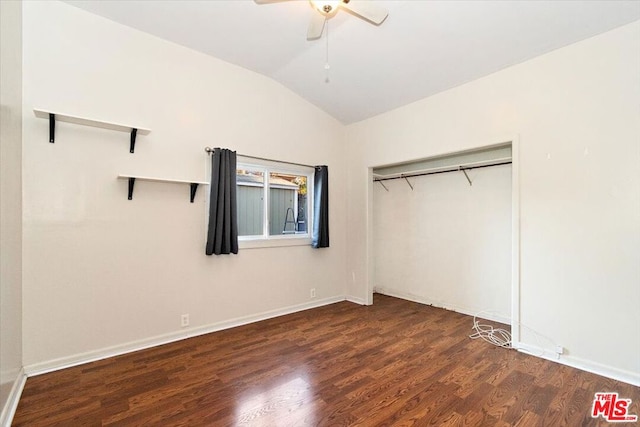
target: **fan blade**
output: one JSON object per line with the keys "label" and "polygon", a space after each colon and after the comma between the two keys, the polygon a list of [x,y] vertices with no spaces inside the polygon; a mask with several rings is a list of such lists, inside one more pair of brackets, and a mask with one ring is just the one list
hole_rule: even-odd
{"label": "fan blade", "polygon": [[379,26],[388,16],[388,11],[380,6],[374,5],[372,1],[344,0],[340,7],[342,7],[363,18]]}
{"label": "fan blade", "polygon": [[308,28],[307,36],[307,40],[312,40],[319,39],[322,35],[324,28],[326,20],[325,16],[315,11],[314,11],[311,18]]}

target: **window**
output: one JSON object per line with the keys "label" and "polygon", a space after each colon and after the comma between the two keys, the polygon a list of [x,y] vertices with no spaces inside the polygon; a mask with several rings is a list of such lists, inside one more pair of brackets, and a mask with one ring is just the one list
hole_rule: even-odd
{"label": "window", "polygon": [[286,166],[281,167],[276,164],[265,165],[238,163],[237,168],[237,200],[238,232],[239,242],[256,241],[296,240],[300,244],[306,244],[310,238],[310,216],[312,212],[312,196],[313,170],[309,168]]}

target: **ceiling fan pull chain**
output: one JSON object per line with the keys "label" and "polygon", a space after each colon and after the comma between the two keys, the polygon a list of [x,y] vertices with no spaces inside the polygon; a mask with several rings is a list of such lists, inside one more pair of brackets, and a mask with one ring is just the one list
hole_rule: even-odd
{"label": "ceiling fan pull chain", "polygon": [[329,20],[325,18],[326,34],[326,60],[324,68],[326,69],[325,83],[330,83],[329,70],[330,70],[329,57]]}

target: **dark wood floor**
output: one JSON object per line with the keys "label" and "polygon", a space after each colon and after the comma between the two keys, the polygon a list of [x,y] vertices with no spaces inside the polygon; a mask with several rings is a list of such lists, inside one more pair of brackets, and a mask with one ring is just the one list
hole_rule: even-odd
{"label": "dark wood floor", "polygon": [[468,338],[472,322],[471,317],[376,294],[373,306],[365,307],[343,302],[84,365],[28,379],[13,424],[17,426],[153,425],[164,426],[335,426],[350,425],[373,426],[397,425],[524,426],[585,426],[608,425],[603,419],[591,419],[590,411],[595,392],[614,391],[633,400],[630,413],[640,415],[640,388]]}

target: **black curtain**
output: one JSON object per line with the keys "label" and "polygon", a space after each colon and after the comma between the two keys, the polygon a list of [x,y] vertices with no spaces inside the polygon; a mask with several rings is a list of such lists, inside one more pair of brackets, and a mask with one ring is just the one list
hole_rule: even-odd
{"label": "black curtain", "polygon": [[215,148],[212,155],[212,167],[210,191],[209,221],[206,248],[206,255],[238,253],[237,205],[236,200],[236,152],[226,149]]}
{"label": "black curtain", "polygon": [[316,166],[314,176],[314,211],[312,233],[312,247],[319,248],[329,247],[329,213],[328,166]]}

